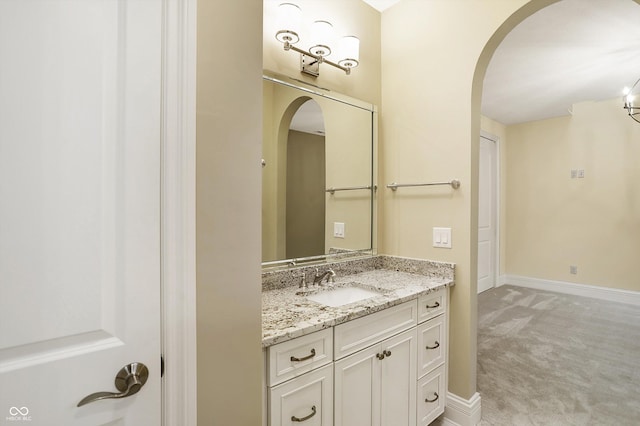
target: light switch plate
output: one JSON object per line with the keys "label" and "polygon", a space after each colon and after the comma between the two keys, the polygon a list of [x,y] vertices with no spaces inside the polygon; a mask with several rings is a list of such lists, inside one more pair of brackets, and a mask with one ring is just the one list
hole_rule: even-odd
{"label": "light switch plate", "polygon": [[334,237],[339,238],[345,238],[345,224],[343,223],[338,222],[334,222]]}
{"label": "light switch plate", "polygon": [[451,228],[435,227],[433,229],[433,247],[444,248],[452,248],[452,239]]}

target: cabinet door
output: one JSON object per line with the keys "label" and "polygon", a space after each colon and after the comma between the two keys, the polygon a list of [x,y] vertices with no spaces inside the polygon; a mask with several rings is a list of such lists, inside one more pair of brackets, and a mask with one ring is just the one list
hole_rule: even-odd
{"label": "cabinet door", "polygon": [[335,426],[380,426],[380,385],[381,345],[376,345],[335,362],[335,375],[334,414]]}
{"label": "cabinet door", "polygon": [[269,426],[280,426],[296,424],[303,424],[307,426],[333,426],[333,365],[328,365],[289,381],[269,389]]}
{"label": "cabinet door", "polygon": [[447,336],[446,332],[445,315],[441,315],[418,326],[418,378],[422,377],[429,372],[446,361]]}
{"label": "cabinet door", "polygon": [[417,336],[415,328],[386,340],[381,343],[384,359],[380,361],[381,369],[381,426],[416,426],[416,378],[417,352],[416,348]]}

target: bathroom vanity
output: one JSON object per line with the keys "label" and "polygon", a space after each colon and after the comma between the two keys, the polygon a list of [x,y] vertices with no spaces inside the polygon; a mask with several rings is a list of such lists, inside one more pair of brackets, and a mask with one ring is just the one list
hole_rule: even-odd
{"label": "bathroom vanity", "polygon": [[[374,256],[369,258],[263,273],[263,309],[264,399],[263,426],[296,425],[372,426],[427,425],[444,412],[447,384],[448,290],[454,283],[454,264],[383,256]],[[335,272],[335,282],[313,284],[313,278],[329,270]],[[303,273],[307,287],[301,287]]]}

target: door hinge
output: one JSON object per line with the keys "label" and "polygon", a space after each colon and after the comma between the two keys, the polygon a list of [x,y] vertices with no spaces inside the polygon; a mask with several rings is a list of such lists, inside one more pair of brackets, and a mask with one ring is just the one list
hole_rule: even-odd
{"label": "door hinge", "polygon": [[164,358],[161,354],[161,379],[164,375]]}

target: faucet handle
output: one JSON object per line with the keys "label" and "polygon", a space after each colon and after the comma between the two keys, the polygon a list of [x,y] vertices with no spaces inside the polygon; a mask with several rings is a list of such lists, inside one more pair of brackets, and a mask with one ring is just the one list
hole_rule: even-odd
{"label": "faucet handle", "polygon": [[335,283],[335,278],[336,274],[334,270],[330,268],[327,271],[329,274],[326,281],[328,283]]}
{"label": "faucet handle", "polygon": [[299,288],[307,289],[306,277],[306,273],[302,271],[300,275],[294,275],[294,278],[301,278],[301,283],[300,281]]}

